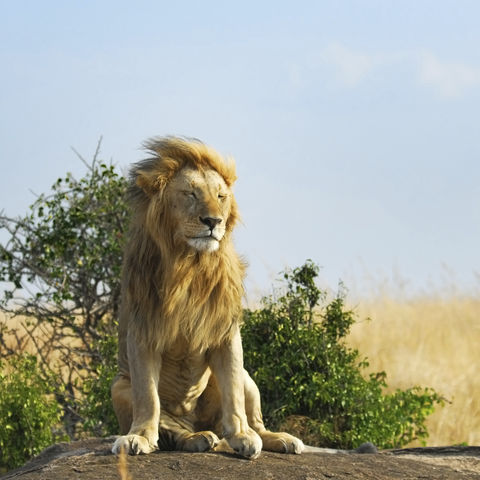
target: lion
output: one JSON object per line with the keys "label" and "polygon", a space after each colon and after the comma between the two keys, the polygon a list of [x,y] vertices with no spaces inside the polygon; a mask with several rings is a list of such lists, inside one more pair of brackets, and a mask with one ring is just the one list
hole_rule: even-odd
{"label": "lion", "polygon": [[132,219],[124,257],[122,283],[122,300],[119,323],[118,374],[112,385],[112,399],[121,434],[112,447],[113,453],[147,454],[158,448],[199,452],[214,449],[223,438],[234,451],[248,459],[257,458],[262,450],[300,454],[304,449],[303,441],[287,433],[270,431],[265,428],[262,418],[259,389],[243,367],[243,354],[240,332],[245,264],[235,251],[232,240],[232,232],[239,219],[238,207],[232,189],[236,177],[234,160],[222,158],[216,151],[197,140],[172,137],[150,139],[144,144],[152,157],[133,165],[130,177],[129,198],[132,209]]}

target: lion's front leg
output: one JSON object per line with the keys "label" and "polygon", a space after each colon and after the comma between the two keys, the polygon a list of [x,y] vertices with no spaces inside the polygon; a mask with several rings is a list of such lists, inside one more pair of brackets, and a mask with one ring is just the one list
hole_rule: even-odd
{"label": "lion's front leg", "polygon": [[216,378],[221,395],[222,409],[222,419],[223,433],[231,448],[244,457],[251,459],[258,457],[262,448],[262,441],[259,435],[249,426],[245,409],[245,398],[243,368],[243,354],[239,328],[238,327],[231,341],[211,351],[210,360],[210,366]]}
{"label": "lion's front leg", "polygon": [[127,340],[128,344],[128,353],[131,383],[132,407],[132,422],[128,434],[120,437],[114,443],[112,451],[117,454],[123,450],[131,454],[149,454],[157,448],[158,436],[158,428],[160,416],[160,402],[158,392],[158,386],[161,363],[161,356],[144,346],[139,345],[136,339],[129,336]]}

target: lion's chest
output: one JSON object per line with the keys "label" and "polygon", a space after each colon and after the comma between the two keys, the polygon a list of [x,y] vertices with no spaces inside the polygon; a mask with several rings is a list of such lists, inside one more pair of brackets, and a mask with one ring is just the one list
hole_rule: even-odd
{"label": "lion's chest", "polygon": [[198,399],[205,389],[207,385],[211,372],[206,361],[206,357],[204,353],[195,353],[182,351],[182,347],[174,346],[176,347],[163,354],[159,383],[159,394],[161,402],[161,407],[170,413],[178,416],[185,415],[192,411],[195,407]]}

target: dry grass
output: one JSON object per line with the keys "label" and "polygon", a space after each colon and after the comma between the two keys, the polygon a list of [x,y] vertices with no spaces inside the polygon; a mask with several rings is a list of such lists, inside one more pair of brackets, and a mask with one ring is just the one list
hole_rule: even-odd
{"label": "dry grass", "polygon": [[121,480],[132,480],[132,478],[128,471],[128,466],[127,455],[124,448],[121,448],[119,456],[118,454],[117,467],[120,479]]}
{"label": "dry grass", "polygon": [[[385,296],[373,301],[360,301],[355,309],[361,319],[352,329],[349,342],[370,360],[371,371],[386,371],[389,388],[405,388],[417,385],[432,387],[453,402],[437,410],[428,421],[429,438],[426,444],[430,446],[449,445],[465,442],[470,445],[480,445],[480,299],[456,297],[446,299],[435,296],[406,301],[395,300]],[[372,321],[360,321],[368,317]]]}

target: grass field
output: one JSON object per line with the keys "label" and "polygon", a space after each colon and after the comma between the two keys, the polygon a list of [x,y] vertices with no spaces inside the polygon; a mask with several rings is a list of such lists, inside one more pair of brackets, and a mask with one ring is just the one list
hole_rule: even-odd
{"label": "grass field", "polygon": [[[480,445],[480,299],[457,296],[447,298],[433,295],[413,300],[396,300],[383,296],[375,300],[358,302],[355,308],[360,320],[353,327],[348,342],[369,358],[371,371],[387,371],[387,384],[392,389],[409,387],[416,385],[433,387],[450,401],[443,408],[439,407],[428,421],[429,438],[426,445],[433,446],[459,444]],[[371,321],[362,321],[369,316]]]}

